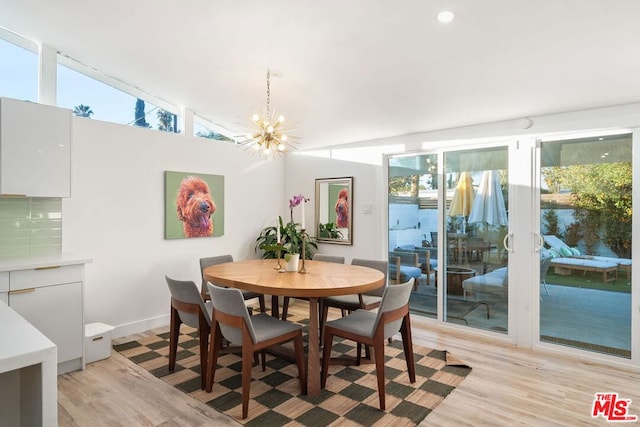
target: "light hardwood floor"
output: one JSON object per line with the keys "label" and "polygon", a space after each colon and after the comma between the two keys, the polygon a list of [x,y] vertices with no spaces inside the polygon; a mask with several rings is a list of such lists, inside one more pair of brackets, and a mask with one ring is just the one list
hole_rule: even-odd
{"label": "light hardwood floor", "polygon": [[[420,426],[575,426],[588,425],[601,426],[609,424],[603,419],[590,417],[595,392],[617,392],[621,398],[632,399],[630,414],[640,416],[640,371],[633,369],[577,360],[556,354],[519,349],[507,344],[498,344],[482,338],[472,338],[460,332],[436,332],[425,326],[414,315],[412,328],[415,343],[427,347],[447,350],[474,368],[469,376],[422,422]],[[240,425],[230,418],[189,397],[140,368],[114,351],[109,359],[88,365],[85,371],[59,376],[59,426],[211,426]],[[289,309],[301,314],[309,313],[305,302],[296,302]]]}

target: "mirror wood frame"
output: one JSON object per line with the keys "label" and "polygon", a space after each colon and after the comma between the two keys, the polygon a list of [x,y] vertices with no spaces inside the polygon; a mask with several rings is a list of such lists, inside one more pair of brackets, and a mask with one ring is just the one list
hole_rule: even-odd
{"label": "mirror wood frame", "polygon": [[[353,177],[341,177],[337,178],[319,178],[315,180],[315,224],[316,238],[318,242],[335,244],[352,245],[353,241]],[[327,224],[333,224],[337,230],[341,233],[342,237],[333,238],[321,235],[320,228],[321,225],[326,227]],[[344,197],[339,197],[345,195],[346,189],[346,210]],[[342,212],[339,219],[338,211]]]}

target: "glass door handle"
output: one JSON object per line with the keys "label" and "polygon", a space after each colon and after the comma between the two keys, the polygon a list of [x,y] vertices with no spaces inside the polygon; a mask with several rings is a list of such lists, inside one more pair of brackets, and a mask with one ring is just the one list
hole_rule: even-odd
{"label": "glass door handle", "polygon": [[538,238],[539,244],[534,250],[534,252],[539,252],[542,248],[544,244],[544,240],[540,233],[538,232],[534,232],[534,236],[535,236]]}
{"label": "glass door handle", "polygon": [[510,236],[513,236],[513,233],[509,233],[507,234],[506,234],[503,240],[503,245],[508,252],[512,252],[512,250],[509,246],[508,243],[510,239]]}

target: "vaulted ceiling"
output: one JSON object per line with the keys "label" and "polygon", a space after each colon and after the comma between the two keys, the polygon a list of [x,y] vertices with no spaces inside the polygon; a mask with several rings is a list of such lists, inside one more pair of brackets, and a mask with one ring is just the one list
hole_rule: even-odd
{"label": "vaulted ceiling", "polygon": [[[239,124],[265,107],[267,68],[281,75],[271,79],[271,106],[295,123],[302,149],[551,113],[640,102],[640,0],[386,0],[319,1],[301,0],[164,0],[144,1],[0,0],[0,26],[33,40],[53,46],[62,53],[176,105],[185,106],[224,127],[239,133]],[[455,13],[454,21],[446,25],[436,21],[436,14],[445,8]]]}

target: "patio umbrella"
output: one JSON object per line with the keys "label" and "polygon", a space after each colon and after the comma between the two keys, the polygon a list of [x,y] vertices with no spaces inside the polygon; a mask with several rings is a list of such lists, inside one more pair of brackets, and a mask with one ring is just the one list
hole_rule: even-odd
{"label": "patio umbrella", "polygon": [[508,226],[508,219],[503,194],[500,186],[499,175],[497,171],[493,170],[483,172],[479,188],[468,218],[469,223],[483,224],[491,227]]}
{"label": "patio umbrella", "polygon": [[472,184],[472,176],[467,172],[462,172],[460,175],[449,210],[448,215],[453,217],[458,215],[467,216],[470,214],[474,200],[475,193]]}

